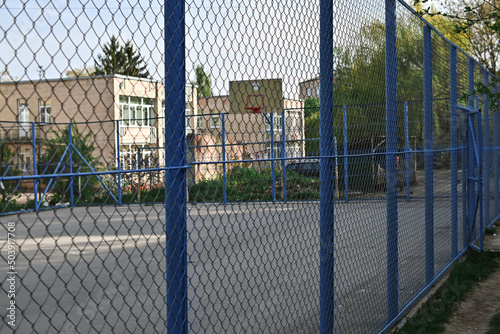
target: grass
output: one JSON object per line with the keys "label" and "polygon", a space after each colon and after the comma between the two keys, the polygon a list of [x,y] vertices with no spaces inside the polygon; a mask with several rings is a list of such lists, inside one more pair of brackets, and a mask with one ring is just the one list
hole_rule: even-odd
{"label": "grass", "polygon": [[16,199],[10,199],[0,203],[0,213],[4,213],[21,211],[26,210],[31,210],[35,208],[35,205],[34,200],[30,200],[25,203],[18,203]]}
{"label": "grass", "polygon": [[408,321],[403,328],[396,332],[401,334],[434,333],[441,333],[444,329],[444,325],[447,323],[458,306],[458,302],[465,300],[467,296],[479,282],[484,280],[500,266],[497,261],[500,257],[499,253],[488,252],[478,253],[474,251],[468,251],[465,260],[454,265],[451,271],[450,276],[446,283],[442,286],[436,294],[434,299],[420,309],[416,316]]}
{"label": "grass", "polygon": [[496,314],[490,319],[489,323],[490,327],[486,334],[496,334],[500,333],[500,309],[498,309]]}
{"label": "grass", "polygon": [[[270,169],[259,171],[249,168],[237,166],[228,171],[226,175],[226,196],[228,201],[272,201],[272,175]],[[287,171],[287,199],[294,200],[310,200],[319,199],[319,179],[301,175],[292,171]],[[200,181],[190,187],[189,192],[189,202],[222,202],[224,198],[224,183],[221,175],[220,177]],[[281,182],[281,171],[275,171],[275,185],[276,199],[283,199],[283,190]]]}
{"label": "grass", "polygon": [[490,228],[486,228],[484,232],[487,235],[491,235],[495,234],[496,229],[493,227],[488,227]]}

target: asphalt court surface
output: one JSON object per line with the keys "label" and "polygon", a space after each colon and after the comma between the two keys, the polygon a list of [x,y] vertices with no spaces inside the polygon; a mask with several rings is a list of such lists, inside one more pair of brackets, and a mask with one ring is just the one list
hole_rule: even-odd
{"label": "asphalt court surface", "polygon": [[[164,325],[167,312],[165,304],[165,213],[163,205],[132,205],[119,207],[77,207],[0,217],[2,225],[15,220],[17,253],[16,266],[18,282],[16,296],[18,332],[62,333],[87,332],[165,332]],[[285,203],[188,204],[188,286],[189,330],[200,333],[263,333],[316,333],[319,328],[319,202],[289,202]],[[336,326],[342,333],[377,332],[386,321],[387,306],[386,299],[386,200],[372,200],[335,203],[335,278]],[[400,305],[406,304],[425,284],[425,215],[423,199],[409,200],[399,199],[399,235]],[[451,259],[450,199],[435,199],[435,268],[438,273]],[[1,265],[2,289],[0,296],[0,313],[4,320],[7,304],[7,266],[5,262]],[[5,261],[6,237],[1,242],[2,256]],[[8,330],[8,325],[3,321],[0,333]]]}

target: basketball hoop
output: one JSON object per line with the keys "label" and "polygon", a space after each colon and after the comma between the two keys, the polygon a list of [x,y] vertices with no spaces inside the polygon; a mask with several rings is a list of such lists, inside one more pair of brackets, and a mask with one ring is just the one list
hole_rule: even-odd
{"label": "basketball hoop", "polygon": [[260,107],[248,107],[245,109],[250,110],[255,114],[258,114],[260,110]]}
{"label": "basketball hoop", "polygon": [[264,113],[265,109],[265,96],[263,95],[247,95],[246,100],[246,110],[250,111],[254,114],[258,114],[262,110]]}

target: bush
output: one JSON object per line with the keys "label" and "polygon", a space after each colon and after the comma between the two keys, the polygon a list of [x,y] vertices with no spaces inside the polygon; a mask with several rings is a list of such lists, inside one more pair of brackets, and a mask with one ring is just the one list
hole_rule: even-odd
{"label": "bush", "polygon": [[[92,155],[95,148],[93,142],[94,136],[90,130],[85,134],[80,132],[76,124],[72,122],[72,143],[84,159],[75,153],[71,155],[72,157],[71,162],[69,153],[63,154],[69,144],[69,125],[60,133],[53,131],[54,137],[49,139],[41,159],[40,165],[45,165],[43,174],[54,174],[56,171],[56,166],[61,162],[60,166],[56,173],[89,172],[90,170],[87,163],[95,169],[99,166],[98,159]],[[71,181],[69,178],[59,178],[52,182],[50,190],[52,194],[51,198],[48,202],[56,204],[62,202],[69,202],[72,190],[75,203],[81,202],[86,203],[92,202],[95,196],[95,188],[99,182],[96,176],[82,176],[73,178],[73,188],[70,187]],[[46,179],[44,183],[48,185],[50,180]],[[74,168],[70,170],[70,162]]]}
{"label": "bush", "polygon": [[[272,201],[272,174],[270,169],[259,171],[249,168],[237,165],[226,173],[226,196],[228,201]],[[287,198],[297,200],[306,200],[319,199],[319,179],[304,176],[292,171],[287,171]],[[199,181],[189,188],[189,200],[192,202],[223,202],[223,177],[219,176],[213,179]],[[282,174],[280,170],[275,172],[276,186],[276,198],[279,200],[283,199],[281,183]]]}

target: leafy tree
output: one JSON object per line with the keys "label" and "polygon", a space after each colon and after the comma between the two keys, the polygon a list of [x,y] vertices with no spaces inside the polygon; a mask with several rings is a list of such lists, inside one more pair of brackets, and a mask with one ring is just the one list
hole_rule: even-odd
{"label": "leafy tree", "polygon": [[305,124],[304,129],[306,141],[305,144],[305,150],[306,156],[320,156],[320,116],[319,112],[312,113],[312,114],[305,118]]}
{"label": "leafy tree", "polygon": [[[468,40],[470,47],[464,49],[476,56],[480,63],[492,73],[496,75],[500,75],[500,45],[498,41],[500,38],[500,0],[469,0],[465,1],[451,0],[445,1],[446,9],[442,11],[438,11],[431,7],[417,11],[421,15],[427,15],[432,18],[434,17],[447,18],[453,23],[454,31],[457,35],[463,36]],[[498,107],[498,101],[500,94],[495,92],[495,87],[500,83],[498,78],[493,78],[488,86],[480,82],[476,82],[476,88],[472,95],[483,94],[488,96],[493,107]],[[418,6],[428,0],[414,0],[414,5]],[[464,92],[464,98],[469,97]]]}
{"label": "leafy tree", "polygon": [[[70,156],[69,149],[64,156],[69,143],[69,125],[65,127],[61,133],[54,130],[52,131],[53,137],[47,140],[41,160],[40,166],[42,169],[43,174],[52,174],[56,173],[56,167],[61,162],[57,173],[89,172],[90,170],[86,163],[94,168],[99,165],[98,159],[92,155],[95,150],[94,141],[94,134],[90,131],[85,134],[81,133],[76,124],[72,122],[72,143],[75,148],[82,156],[82,157],[73,150]],[[97,178],[90,176],[85,176],[80,179],[80,183],[84,186],[80,189],[74,186],[74,194],[76,198],[81,197],[83,201],[91,198],[94,193],[93,185],[97,184]],[[61,201],[67,201],[70,195],[69,180],[56,180],[59,182],[52,191],[52,195],[57,198],[56,202]],[[72,169],[70,167],[70,158],[71,156]]]}
{"label": "leafy tree", "polygon": [[[6,142],[2,142],[4,143],[0,143],[0,176],[16,176],[22,173],[19,169],[15,167],[16,151],[12,151],[8,146]],[[0,192],[2,195],[2,201],[5,201],[7,194],[5,191],[9,192],[16,187],[19,183],[19,181],[4,181],[4,188],[3,190],[0,184]]]}
{"label": "leafy tree", "polygon": [[319,135],[320,121],[320,98],[308,97],[304,104],[305,128],[304,127],[306,141],[305,146],[306,156],[314,156],[319,155],[320,151],[319,141],[320,133]]}
{"label": "leafy tree", "polygon": [[307,119],[310,115],[317,113],[319,113],[320,103],[319,98],[316,98],[310,97],[308,98],[307,98],[304,104],[304,115]]}
{"label": "leafy tree", "polygon": [[421,4],[424,0],[415,0],[414,4],[421,15],[427,14],[431,18],[438,18],[442,21],[450,21],[454,29],[454,34],[468,42],[466,46],[460,43],[456,43],[476,57],[482,65],[486,67],[491,73],[496,74],[499,69],[500,63],[500,45],[498,42],[500,35],[500,0],[446,0],[444,4],[446,9],[437,12],[433,7],[422,9]]}
{"label": "leafy tree", "polygon": [[103,54],[97,56],[97,60],[95,60],[95,75],[99,75],[120,74],[130,76],[146,78],[150,76],[143,58],[140,54],[134,47],[131,41],[125,42],[125,45],[121,45],[117,38],[115,36],[111,36],[109,44],[104,44],[103,49]]}
{"label": "leafy tree", "polygon": [[198,65],[195,70],[196,80],[191,84],[196,85],[197,85],[197,95],[201,97],[208,97],[212,96],[212,92],[211,87],[212,83],[211,81],[211,77],[210,73],[206,73],[203,67],[204,66]]}

